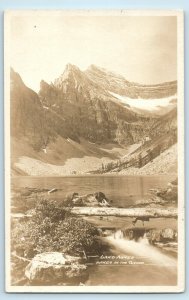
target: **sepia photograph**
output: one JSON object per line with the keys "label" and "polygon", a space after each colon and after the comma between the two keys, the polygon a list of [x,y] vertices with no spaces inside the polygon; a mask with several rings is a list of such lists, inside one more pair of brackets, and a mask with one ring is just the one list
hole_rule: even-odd
{"label": "sepia photograph", "polygon": [[116,292],[184,292],[185,271],[184,242],[184,94],[183,11],[98,10],[16,11],[5,11],[5,137],[6,245],[6,291],[11,292]]}

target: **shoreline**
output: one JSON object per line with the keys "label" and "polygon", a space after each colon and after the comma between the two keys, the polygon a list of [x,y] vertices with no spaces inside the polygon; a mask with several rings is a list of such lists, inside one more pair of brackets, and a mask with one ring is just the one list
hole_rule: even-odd
{"label": "shoreline", "polygon": [[160,177],[166,176],[164,177],[171,176],[177,176],[179,175],[175,172],[171,173],[165,173],[147,174],[122,174],[118,172],[113,172],[115,173],[94,174],[89,174],[87,173],[83,174],[79,174],[61,175],[22,175],[17,175],[11,176],[11,179],[24,178],[73,178],[92,177],[154,177],[158,176],[156,177],[162,176]]}

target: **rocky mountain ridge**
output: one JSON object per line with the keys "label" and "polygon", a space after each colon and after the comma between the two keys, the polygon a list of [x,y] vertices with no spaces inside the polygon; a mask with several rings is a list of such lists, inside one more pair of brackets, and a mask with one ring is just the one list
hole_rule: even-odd
{"label": "rocky mountain ridge", "polygon": [[26,86],[18,73],[11,69],[11,136],[17,140],[23,140],[35,151],[39,152],[46,149],[47,146],[55,144],[58,139],[71,140],[78,145],[84,140],[99,147],[98,145],[111,143],[124,147],[140,142],[146,137],[153,139],[176,131],[176,125],[177,113],[172,110],[170,113],[160,117],[156,116],[150,116],[132,111],[129,107],[125,106],[114,97],[110,92],[123,94],[132,97],[146,96],[147,98],[160,97],[174,95],[176,91],[176,82],[166,83],[160,85],[144,86],[128,82],[124,77],[94,66],[92,66],[84,72],[74,65],[68,64],[65,69],[62,75],[50,84],[42,80],[40,86],[40,90],[38,94],[33,91]]}
{"label": "rocky mountain ridge", "polygon": [[149,85],[144,85],[133,82],[130,82],[122,76],[112,72],[105,70],[107,69],[96,67],[95,65],[91,65],[85,72],[92,81],[97,82],[107,90],[118,94],[123,96],[127,96],[131,98],[141,98],[146,99],[161,98],[176,94],[177,90],[177,81],[165,82],[165,83]]}

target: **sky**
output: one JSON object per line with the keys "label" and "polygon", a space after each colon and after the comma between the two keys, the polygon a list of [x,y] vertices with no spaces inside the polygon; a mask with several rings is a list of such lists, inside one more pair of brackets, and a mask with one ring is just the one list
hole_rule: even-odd
{"label": "sky", "polygon": [[77,65],[82,71],[92,64],[108,69],[124,76],[127,80],[145,84],[151,84],[177,80],[177,24],[176,17],[172,16],[86,16],[71,16],[57,15],[53,16],[37,15],[26,15],[11,16],[10,45],[10,63],[14,70],[19,73],[27,86],[38,92],[41,80],[45,80],[49,83],[62,74],[67,63]]}

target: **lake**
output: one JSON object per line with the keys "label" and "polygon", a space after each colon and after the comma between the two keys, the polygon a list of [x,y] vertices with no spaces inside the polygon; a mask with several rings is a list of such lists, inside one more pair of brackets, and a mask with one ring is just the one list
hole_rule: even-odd
{"label": "lake", "polygon": [[64,199],[67,194],[75,192],[79,193],[81,195],[101,191],[106,195],[108,199],[113,201],[113,205],[116,206],[126,207],[131,205],[137,200],[144,199],[149,196],[149,189],[162,187],[166,187],[167,183],[175,179],[175,175],[163,175],[159,176],[85,176],[63,177],[34,177],[24,176],[16,177],[12,178],[12,187],[19,187],[42,188],[49,189],[56,188],[61,190],[51,195],[51,198],[55,199]]}

